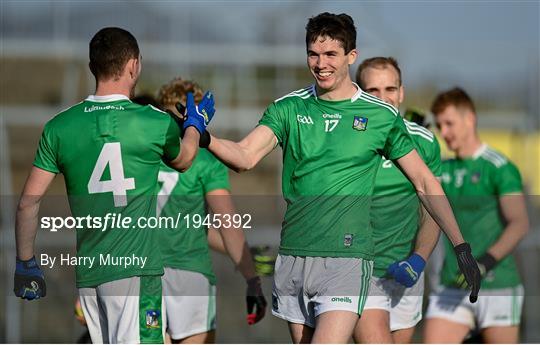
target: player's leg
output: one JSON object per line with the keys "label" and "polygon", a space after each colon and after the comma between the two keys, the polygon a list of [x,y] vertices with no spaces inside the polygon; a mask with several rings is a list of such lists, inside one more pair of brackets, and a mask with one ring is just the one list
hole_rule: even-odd
{"label": "player's leg", "polygon": [[316,317],[316,325],[312,340],[311,342],[316,344],[323,343],[342,343],[340,344],[348,343],[350,339],[358,320],[359,315],[355,312],[338,310],[324,312]]}
{"label": "player's leg", "polygon": [[446,319],[436,318],[427,318],[424,330],[424,343],[462,343],[462,342],[470,331],[470,327],[461,323],[450,321]]}
{"label": "player's leg", "polygon": [[485,343],[498,343],[515,344],[519,342],[519,326],[508,326],[506,327],[490,327],[482,329],[481,333]]}
{"label": "player's leg", "polygon": [[513,288],[498,289],[485,291],[484,295],[479,297],[477,314],[478,323],[482,336],[486,343],[519,343],[519,327],[521,316],[523,301],[523,288],[521,285]]}
{"label": "player's leg", "polygon": [[295,344],[302,344],[311,343],[313,336],[314,330],[313,328],[303,324],[289,322],[288,325],[292,341]]}
{"label": "player's leg", "polygon": [[407,344],[411,343],[412,338],[414,334],[415,328],[416,327],[409,327],[411,328],[407,328],[394,331],[392,334],[393,343],[400,344]]}
{"label": "player's leg", "polygon": [[371,277],[369,292],[365,305],[354,331],[353,338],[356,343],[392,343],[392,336],[390,330],[390,297],[391,291],[386,290],[386,283],[387,279],[376,277]]}
{"label": "player's leg", "polygon": [[347,343],[352,336],[360,315],[364,308],[370,286],[373,262],[357,258],[307,257],[306,261],[308,268],[306,272],[306,291],[315,296],[311,299],[314,304],[316,320],[315,330],[312,341],[314,343]]}
{"label": "player's leg", "polygon": [[392,343],[393,341],[392,335],[390,332],[390,323],[388,311],[381,309],[364,309],[354,330],[353,340],[357,343],[362,343],[366,344],[373,343]]}
{"label": "player's leg", "polygon": [[202,273],[176,269],[165,267],[165,273],[162,278],[163,284],[164,299],[166,308],[167,318],[167,331],[171,338],[172,343],[211,343],[215,342],[216,298],[216,289]]}
{"label": "player's leg", "polygon": [[468,291],[448,288],[446,288],[442,291],[431,295],[429,301],[423,337],[424,343],[461,343],[465,338],[469,332],[475,325],[475,320],[473,308],[467,298]]}

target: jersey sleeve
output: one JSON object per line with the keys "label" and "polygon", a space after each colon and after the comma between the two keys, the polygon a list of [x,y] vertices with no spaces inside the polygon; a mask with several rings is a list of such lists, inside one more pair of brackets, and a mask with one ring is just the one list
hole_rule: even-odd
{"label": "jersey sleeve", "polygon": [[286,113],[284,107],[280,104],[274,102],[268,106],[259,122],[259,125],[263,125],[269,127],[273,132],[277,139],[281,146],[286,135],[286,130],[287,126],[286,119]]}
{"label": "jersey sleeve", "polygon": [[412,141],[406,129],[405,125],[401,116],[397,115],[390,130],[383,149],[383,155],[391,160],[395,160],[411,152],[414,148]]}
{"label": "jersey sleeve", "polygon": [[229,176],[228,172],[228,168],[216,158],[213,155],[209,155],[208,163],[205,167],[205,172],[206,172],[203,176],[203,180],[202,182],[204,193],[205,194],[214,190],[223,189],[230,190]]}
{"label": "jersey sleeve", "polygon": [[508,161],[508,162],[499,168],[495,172],[495,177],[496,195],[502,195],[519,192],[523,191],[522,181],[521,176],[518,169],[512,162]]}
{"label": "jersey sleeve", "polygon": [[440,147],[437,139],[434,135],[433,140],[433,141],[430,145],[430,153],[428,156],[428,162],[426,162],[427,165],[435,177],[440,177],[442,174],[442,165],[441,160]]}
{"label": "jersey sleeve", "polygon": [[165,136],[165,140],[163,150],[163,161],[168,162],[173,160],[177,157],[180,152],[180,131],[175,121],[168,116],[167,115],[168,121],[168,125],[167,130]]}
{"label": "jersey sleeve", "polygon": [[54,173],[59,173],[60,170],[57,158],[58,148],[58,144],[56,138],[50,125],[48,123],[44,129],[41,137],[39,142],[37,152],[34,160],[33,165],[44,170]]}

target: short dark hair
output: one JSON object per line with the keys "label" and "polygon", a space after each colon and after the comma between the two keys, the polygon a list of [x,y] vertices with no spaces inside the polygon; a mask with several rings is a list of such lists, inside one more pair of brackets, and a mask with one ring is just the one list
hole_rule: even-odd
{"label": "short dark hair", "polygon": [[315,42],[318,37],[325,37],[325,36],[338,41],[341,43],[347,55],[351,50],[356,48],[356,30],[353,19],[348,15],[344,13],[338,15],[331,13],[325,12],[310,18],[306,26],[306,48],[311,43]]}
{"label": "short dark hair", "polygon": [[399,84],[401,87],[402,83],[401,71],[398,63],[396,59],[392,57],[375,57],[364,60],[359,66],[356,75],[356,81],[360,86],[361,88],[365,88],[365,84],[364,86],[361,77],[363,72],[368,68],[386,68],[387,66],[391,66],[395,68],[398,74]]}
{"label": "short dark hair", "polygon": [[89,65],[91,71],[97,80],[107,80],[113,78],[118,78],[121,74],[127,62],[133,58],[139,58],[139,49],[136,38],[129,32],[123,29],[115,27],[107,27],[98,31],[91,40],[89,46],[89,56],[90,60]]}
{"label": "short dark hair", "polygon": [[475,106],[472,100],[468,94],[462,89],[458,87],[455,87],[451,89],[438,94],[432,104],[431,108],[431,112],[436,116],[440,113],[444,111],[447,107],[452,105],[458,108],[465,108],[471,111],[476,114]]}

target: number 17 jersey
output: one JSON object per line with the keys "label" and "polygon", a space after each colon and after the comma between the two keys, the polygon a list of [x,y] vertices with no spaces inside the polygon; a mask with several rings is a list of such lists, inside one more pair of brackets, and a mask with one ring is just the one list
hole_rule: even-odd
{"label": "number 17 jersey", "polygon": [[[106,282],[134,276],[162,274],[163,264],[158,244],[159,229],[150,229],[146,227],[145,221],[156,215],[157,180],[160,162],[173,160],[179,154],[179,131],[177,125],[167,114],[149,106],[141,106],[131,102],[126,96],[119,95],[90,96],[84,101],[60,113],[45,125],[34,162],[35,166],[44,170],[64,175],[71,211],[74,217],[96,217],[102,224],[93,223],[90,228],[86,222],[83,228],[77,229],[77,257],[90,259],[76,267],[77,284],[79,288],[96,286]],[[113,226],[112,215],[118,219],[132,217],[128,228]],[[135,257],[146,258],[145,263],[133,262],[126,267],[127,261],[120,262],[118,258]]]}
{"label": "number 17 jersey", "polygon": [[315,85],[293,92],[275,101],[268,107],[259,123],[270,128],[276,136],[283,152],[282,193],[288,205],[282,226],[280,253],[286,255],[332,257],[361,257],[367,259],[373,259],[373,241],[370,223],[370,209],[376,174],[383,155],[393,160],[402,157],[413,149],[412,143],[402,119],[394,107],[364,92],[357,86],[358,92],[350,99],[338,101],[321,100],[316,94]]}

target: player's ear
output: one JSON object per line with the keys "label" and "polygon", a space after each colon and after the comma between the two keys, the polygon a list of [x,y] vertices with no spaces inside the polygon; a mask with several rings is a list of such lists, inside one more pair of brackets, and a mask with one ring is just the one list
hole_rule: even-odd
{"label": "player's ear", "polygon": [[404,98],[404,87],[402,84],[399,88],[399,103],[401,104],[403,102]]}
{"label": "player's ear", "polygon": [[138,76],[140,72],[140,63],[139,59],[135,58],[130,58],[132,59],[129,59],[126,65],[126,68],[129,75],[131,79],[137,79]]}
{"label": "player's ear", "polygon": [[348,59],[348,64],[350,65],[354,64],[358,56],[358,51],[356,49],[352,49],[347,55]]}

